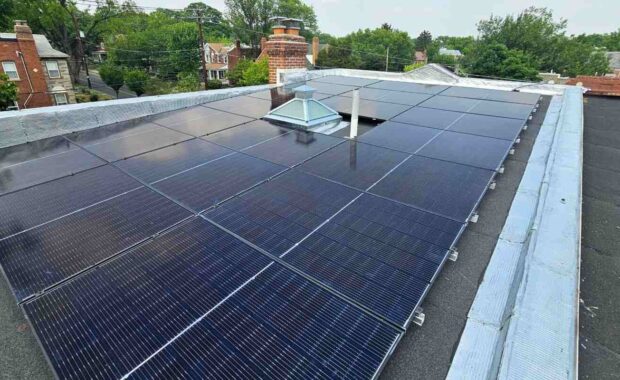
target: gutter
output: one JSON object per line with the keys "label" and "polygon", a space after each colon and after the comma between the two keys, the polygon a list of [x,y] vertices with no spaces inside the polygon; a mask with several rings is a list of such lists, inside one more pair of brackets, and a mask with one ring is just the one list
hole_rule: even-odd
{"label": "gutter", "polygon": [[581,88],[568,88],[563,95],[553,98],[535,144],[503,229],[468,315],[467,322],[454,356],[447,379],[530,379],[576,379],[578,374],[578,338],[581,218],[581,199],[583,120],[583,97]]}
{"label": "gutter", "polygon": [[26,65],[23,53],[21,51],[17,51],[18,56],[20,56],[23,65],[26,73],[26,76],[28,80],[30,88],[30,93],[27,98],[24,104],[23,108],[26,109],[29,102],[34,95],[34,89],[30,76],[27,65]]}

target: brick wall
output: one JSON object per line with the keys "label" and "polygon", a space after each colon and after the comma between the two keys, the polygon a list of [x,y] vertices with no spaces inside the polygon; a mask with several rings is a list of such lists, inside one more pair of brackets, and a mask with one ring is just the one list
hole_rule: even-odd
{"label": "brick wall", "polygon": [[285,69],[306,68],[306,62],[307,44],[304,38],[300,36],[287,34],[277,34],[271,35],[266,44],[266,51],[269,58],[269,83],[275,84],[277,81],[277,69]]}
{"label": "brick wall", "polygon": [[581,84],[582,86],[591,89],[587,94],[606,96],[620,96],[620,78],[612,77],[588,76],[578,76],[575,78],[571,78],[566,84],[573,85]]}
{"label": "brick wall", "polygon": [[[15,24],[16,40],[0,40],[0,61],[11,61],[15,63],[18,73],[20,79],[15,82],[18,86],[18,102],[20,109],[25,108],[31,108],[48,106],[52,106],[52,101],[47,92],[47,85],[45,79],[45,71],[41,64],[31,30],[26,24]],[[2,66],[0,64],[0,72],[3,72]],[[18,52],[21,52],[23,59]]]}

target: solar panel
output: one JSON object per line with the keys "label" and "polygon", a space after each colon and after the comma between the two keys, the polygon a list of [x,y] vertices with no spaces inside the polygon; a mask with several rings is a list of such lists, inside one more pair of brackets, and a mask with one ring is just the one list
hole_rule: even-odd
{"label": "solar panel", "polygon": [[375,377],[400,336],[400,332],[382,323],[304,279],[274,264],[196,324],[188,331],[134,372],[135,378],[149,378],[153,377],[174,378],[180,377],[253,379],[262,378],[310,378],[323,379],[344,378],[359,379]]}
{"label": "solar panel", "polygon": [[281,104],[274,104],[270,101],[247,96],[238,96],[206,103],[203,106],[220,110],[257,119],[263,117],[272,109],[280,105]]}
{"label": "solar panel", "polygon": [[3,254],[0,261],[16,297],[20,301],[76,274],[81,271],[133,246],[185,218],[190,215],[188,211],[150,190],[142,188],[25,232],[0,241],[0,250]]}
{"label": "solar panel", "polygon": [[354,190],[302,172],[290,171],[222,204],[213,210],[205,214],[205,216],[245,239],[275,255],[280,255],[300,241],[313,230],[360,194]]}
{"label": "solar panel", "polygon": [[[260,91],[248,94],[248,96],[262,99],[267,100],[275,100],[280,102],[283,104],[295,96],[294,90],[295,86],[288,88],[282,87],[278,87],[267,90]],[[312,97],[317,100],[321,100],[325,98],[332,96],[324,93],[315,92]]]}
{"label": "solar panel", "polygon": [[452,97],[437,95],[418,105],[422,107],[440,109],[444,110],[462,112],[467,112],[478,104],[481,101],[477,99],[460,98],[458,97]]}
{"label": "solar panel", "polygon": [[532,111],[533,107],[531,105],[519,104],[490,101],[482,100],[468,112],[472,113],[511,118],[522,120],[527,120]]}
{"label": "solar panel", "polygon": [[458,120],[447,129],[451,131],[459,132],[513,141],[516,139],[522,130],[525,123],[523,120],[483,115],[467,114]]}
{"label": "solar panel", "polygon": [[[360,99],[359,108],[359,116],[364,117],[383,120],[388,120],[412,107],[405,105],[374,101],[364,99]],[[322,103],[335,110],[340,113],[347,114],[351,114],[352,104],[352,98],[343,96],[335,96],[322,100]]]}
{"label": "solar panel", "polygon": [[[380,101],[390,103],[408,105],[413,106],[417,105],[430,98],[433,95],[416,93],[396,91],[384,90],[364,87],[359,89],[360,99],[364,99],[376,101]],[[342,94],[341,96],[352,97],[353,91]]]}
{"label": "solar panel", "polygon": [[313,80],[306,82],[307,85],[315,89],[317,93],[321,93],[327,95],[339,95],[357,88],[356,86],[351,86],[335,84],[323,82]]}
{"label": "solar panel", "polygon": [[50,156],[56,154],[65,152],[71,150],[80,149],[75,145],[70,143],[68,140],[61,136],[32,141],[26,143],[3,148],[0,149],[0,170],[6,167],[32,160]]}
{"label": "solar panel", "polygon": [[449,86],[424,84],[408,82],[392,81],[381,81],[370,85],[367,87],[373,88],[389,90],[397,91],[410,92],[429,94],[434,95],[440,93],[450,87]]}
{"label": "solar panel", "polygon": [[327,75],[329,76],[325,76],[313,79],[315,81],[319,82],[323,82],[331,84],[346,85],[360,87],[370,85],[379,81],[375,79],[370,79],[357,77],[341,76]]}
{"label": "solar panel", "polygon": [[454,97],[458,97],[476,99],[486,99],[491,96],[494,90],[481,88],[463,87],[459,87],[455,86],[449,88],[442,93],[442,95]]}
{"label": "solar panel", "polygon": [[149,183],[156,181],[179,172],[193,167],[234,152],[224,147],[199,139],[194,139],[130,158],[117,163],[118,166],[135,176]]}
{"label": "solar panel", "polygon": [[153,122],[181,132],[195,136],[202,136],[254,120],[250,118],[200,106],[196,106],[184,110],[169,112],[153,119]]}
{"label": "solar panel", "polygon": [[141,186],[139,183],[112,166],[107,165],[48,182],[0,197],[0,239],[23,231],[88,206],[92,204]]}
{"label": "solar panel", "polygon": [[417,154],[424,156],[478,167],[493,170],[498,170],[511,149],[513,144],[511,141],[459,133],[454,132],[444,131],[427,145],[422,148]]}
{"label": "solar panel", "polygon": [[156,188],[171,197],[196,211],[202,211],[215,205],[235,195],[252,187],[284,170],[284,167],[242,154],[237,153],[187,171],[154,184]]}
{"label": "solar panel", "polygon": [[82,145],[98,144],[115,140],[122,141],[121,139],[148,132],[166,130],[163,128],[153,123],[145,121],[141,119],[138,119],[89,129],[68,134],[67,137],[71,140]]}
{"label": "solar panel", "polygon": [[64,152],[47,156],[43,158],[35,159],[12,165],[3,167],[0,171],[0,195],[22,189],[73,174],[99,166],[104,165],[105,162],[90,154],[81,149],[73,149]]}
{"label": "solar panel", "polygon": [[237,150],[241,150],[269,139],[291,132],[291,130],[283,127],[278,126],[262,120],[258,120],[245,124],[210,135],[203,139]]}
{"label": "solar panel", "polygon": [[282,135],[244,150],[244,153],[282,165],[291,167],[300,163],[307,159],[343,142],[344,140],[334,137],[299,130],[295,130],[288,134]]}
{"label": "solar panel", "polygon": [[450,249],[463,229],[463,224],[400,204],[370,195],[363,195],[334,218],[284,256],[283,260],[404,328],[445,260]]}
{"label": "solar panel", "polygon": [[161,130],[147,132],[127,137],[117,140],[104,142],[85,146],[86,150],[111,162],[124,159],[167,146],[191,139],[191,137],[187,135],[167,129],[161,127]]}
{"label": "solar panel", "polygon": [[534,105],[537,103],[540,97],[538,94],[509,91],[493,90],[489,89],[462,87],[451,87],[442,93],[442,95],[468,98],[492,100],[496,101]]}
{"label": "solar panel", "polygon": [[369,187],[380,179],[408,156],[407,154],[383,148],[354,141],[347,141],[347,142],[327,151],[308,161],[300,166],[301,169],[338,182],[364,190]]}
{"label": "solar panel", "polygon": [[393,118],[392,121],[417,125],[431,128],[444,129],[448,127],[464,115],[463,113],[450,111],[416,107],[415,107]]}
{"label": "solar panel", "polygon": [[387,121],[372,129],[359,137],[359,141],[405,152],[414,153],[421,147],[434,137],[441,132],[441,130],[417,126],[416,125],[400,123],[391,121]]}
{"label": "solar panel", "polygon": [[[59,378],[121,378],[220,302],[271,262],[268,258],[201,219],[196,218],[168,232],[41,296],[23,305],[24,309]],[[215,358],[203,352],[203,359],[208,360]]]}
{"label": "solar panel", "polygon": [[392,199],[435,213],[449,217],[461,222],[467,221],[481,199],[494,175],[494,171],[418,156],[413,156],[386,177],[370,190],[372,193]]}

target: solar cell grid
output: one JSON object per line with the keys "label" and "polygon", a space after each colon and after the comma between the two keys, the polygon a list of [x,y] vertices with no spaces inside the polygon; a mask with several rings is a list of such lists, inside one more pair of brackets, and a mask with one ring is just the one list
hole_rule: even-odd
{"label": "solar cell grid", "polygon": [[483,100],[467,112],[479,114],[524,120],[528,119],[533,109],[532,105],[498,102],[485,100]]}
{"label": "solar cell grid", "polygon": [[237,115],[222,111],[200,106],[196,106],[183,110],[170,112],[155,118],[153,122],[192,136],[203,136],[254,120],[251,118]]}
{"label": "solar cell grid", "polygon": [[262,120],[257,120],[210,135],[204,138],[207,141],[213,142],[236,150],[241,150],[269,139],[291,132],[291,130],[286,128],[281,127]]}
{"label": "solar cell grid", "polygon": [[284,170],[284,167],[242,154],[237,153],[220,159],[171,177],[156,183],[154,187],[176,200],[198,212],[211,207],[235,195],[252,187]]}
{"label": "solar cell grid", "polygon": [[22,300],[99,262],[110,257],[167,228],[190,215],[187,211],[174,203],[147,189],[141,188],[31,230],[0,241],[0,262],[17,299]]}
{"label": "solar cell grid", "polygon": [[302,239],[357,196],[359,192],[299,171],[290,171],[257,187],[250,191],[226,202],[209,212],[205,216],[245,239],[275,255],[280,255]]}
{"label": "solar cell grid", "polygon": [[301,169],[344,184],[365,190],[381,178],[408,156],[407,154],[383,148],[354,141],[348,141],[311,159],[300,166]]}
{"label": "solar cell grid", "polygon": [[292,167],[322,152],[343,142],[343,139],[315,133],[296,130],[288,134],[281,135],[277,137],[254,146],[243,150],[244,153],[278,164]]}
{"label": "solar cell grid", "polygon": [[290,378],[294,379],[317,378],[372,378],[400,336],[397,331],[368,316],[313,284],[277,265],[273,265],[252,281],[177,340],[135,372],[136,377],[150,377],[160,373],[165,377],[179,377],[189,372],[191,376],[202,377],[209,376],[231,378]]}
{"label": "solar cell grid", "polygon": [[449,86],[424,84],[408,82],[394,81],[381,81],[367,86],[370,88],[374,88],[397,91],[410,92],[429,94],[434,95],[440,93],[445,90],[449,88]]}
{"label": "solar cell grid", "polygon": [[[76,279],[27,303],[23,306],[59,378],[120,378],[150,356],[270,263],[269,259],[200,218],[196,218]],[[206,355],[205,360],[214,358]]]}
{"label": "solar cell grid", "polygon": [[528,104],[533,106],[537,103],[540,97],[538,94],[509,91],[505,91],[479,88],[463,87],[451,87],[442,93],[442,95],[457,97],[492,100],[496,101],[513,103]]}
{"label": "solar cell grid", "polygon": [[71,140],[81,145],[89,145],[118,140],[147,132],[160,131],[165,130],[162,127],[150,122],[138,119],[125,122],[113,124],[71,133],[66,136]]}
{"label": "solar cell grid", "polygon": [[420,107],[414,107],[391,119],[392,121],[439,129],[445,129],[465,115],[463,113],[444,110],[424,108]]}
{"label": "solar cell grid", "polygon": [[[359,110],[359,116],[364,117],[383,120],[388,120],[411,108],[411,106],[407,105],[360,99]],[[352,98],[344,96],[335,96],[322,100],[324,104],[340,113],[351,114],[352,104]]]}
{"label": "solar cell grid", "polygon": [[359,141],[404,152],[413,153],[442,131],[441,130],[391,121],[387,121],[372,129],[359,137]]}
{"label": "solar cell grid", "polygon": [[372,193],[412,205],[421,209],[449,217],[461,222],[466,222],[482,197],[494,175],[493,171],[414,155],[370,190]]}
{"label": "solar cell grid", "polygon": [[452,97],[437,95],[419,104],[419,107],[432,108],[451,111],[462,112],[467,112],[478,104],[481,101],[477,99],[460,98],[456,97]]}
{"label": "solar cell grid", "polygon": [[54,219],[88,206],[92,204],[141,186],[140,183],[110,165],[106,165],[52,181],[0,197],[0,239]]}
{"label": "solar cell grid", "polygon": [[126,160],[119,161],[116,165],[144,181],[151,183],[155,181],[229,154],[235,153],[233,151],[224,147],[199,139],[193,139],[178,144],[135,156]]}
{"label": "solar cell grid", "polygon": [[[260,91],[248,94],[248,96],[262,99],[267,100],[274,100],[283,104],[289,100],[294,98],[295,94],[294,89],[299,86],[291,86],[290,88],[286,87],[279,87],[268,90]],[[315,92],[312,97],[317,100],[321,100],[331,96],[330,94]],[[300,82],[299,87],[302,85]]]}
{"label": "solar cell grid", "polygon": [[18,190],[77,173],[105,164],[105,162],[79,148],[70,150],[38,159],[27,161],[0,169],[0,195]]}
{"label": "solar cell grid", "polygon": [[357,88],[357,86],[346,85],[342,85],[330,83],[323,82],[313,80],[305,83],[309,86],[315,89],[319,94],[332,95],[339,95]]}
{"label": "solar cell grid", "polygon": [[263,117],[272,109],[278,106],[280,104],[274,104],[270,101],[253,97],[245,96],[237,96],[229,98],[206,103],[202,106],[212,108],[240,115],[257,119]]}
{"label": "solar cell grid", "polygon": [[[408,92],[386,90],[364,87],[359,89],[360,98],[363,99],[399,104],[414,106],[419,104],[433,96],[429,94],[414,93]],[[353,91],[342,94],[341,96],[352,97]]]}
{"label": "solar cell grid", "polygon": [[379,81],[375,79],[369,79],[365,78],[344,76],[337,76],[329,75],[324,77],[315,78],[314,81],[327,83],[332,84],[347,85],[361,87],[370,85]]}
{"label": "solar cell grid", "polygon": [[514,144],[510,141],[446,131],[444,131],[420,150],[417,154],[422,156],[454,162],[492,170],[498,170]]}
{"label": "solar cell grid", "polygon": [[3,148],[0,149],[0,170],[8,166],[23,163],[27,161],[34,160],[65,152],[74,149],[79,149],[76,145],[70,143],[68,140],[61,136],[32,141],[26,143]]}
{"label": "solar cell grid", "polygon": [[496,138],[513,141],[517,138],[524,126],[524,121],[515,119],[483,115],[467,114],[458,120],[447,129],[451,131],[466,133],[483,136]]}

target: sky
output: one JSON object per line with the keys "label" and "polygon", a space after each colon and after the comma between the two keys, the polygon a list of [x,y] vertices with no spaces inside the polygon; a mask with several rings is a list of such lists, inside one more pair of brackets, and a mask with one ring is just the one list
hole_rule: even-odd
{"label": "sky", "polygon": [[[342,36],[362,28],[375,28],[386,22],[398,29],[406,31],[412,36],[416,36],[423,30],[429,30],[434,36],[445,35],[457,36],[476,35],[476,23],[482,19],[486,19],[492,14],[500,16],[517,13],[533,4],[532,0],[526,1],[520,0],[389,0],[303,0],[314,7],[318,20],[320,30],[338,36]],[[537,7],[546,7],[552,9],[556,18],[562,17],[568,21],[567,34],[596,33],[607,33],[620,29],[620,0],[539,0],[534,3]],[[182,8],[195,0],[134,0],[138,5],[149,7],[163,7]],[[226,10],[223,0],[203,0],[203,2],[223,12]]]}

